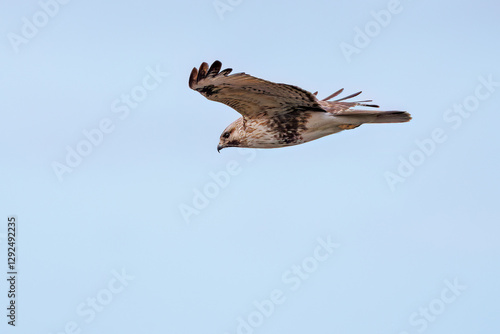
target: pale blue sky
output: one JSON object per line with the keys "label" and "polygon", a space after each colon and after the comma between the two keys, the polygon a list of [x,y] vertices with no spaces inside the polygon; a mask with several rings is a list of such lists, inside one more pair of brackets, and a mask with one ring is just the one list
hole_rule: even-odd
{"label": "pale blue sky", "polygon": [[[498,147],[500,88],[498,3],[483,0],[467,3],[452,1],[319,1],[313,2],[220,0],[228,10],[219,15],[212,1],[171,2],[153,1],[73,1],[55,6],[55,0],[0,2],[0,92],[2,157],[0,235],[1,263],[6,263],[6,216],[14,214],[19,218],[18,265],[18,314],[16,330],[6,324],[6,280],[1,280],[2,333],[206,333],[211,334],[332,333],[498,333],[500,231],[496,209],[500,193]],[[239,115],[229,107],[209,101],[188,88],[187,80],[192,67],[218,59],[227,67],[270,80],[289,83],[326,96],[344,86],[347,95],[363,89],[363,99],[372,99],[384,108],[408,110],[414,117],[410,124],[365,125],[303,145],[275,150],[216,150],[220,132]],[[369,29],[369,45],[356,45],[358,31]],[[359,51],[346,58],[340,46],[348,44]],[[68,152],[81,150],[87,156],[68,158]],[[385,18],[383,25],[374,21],[376,16]]]}

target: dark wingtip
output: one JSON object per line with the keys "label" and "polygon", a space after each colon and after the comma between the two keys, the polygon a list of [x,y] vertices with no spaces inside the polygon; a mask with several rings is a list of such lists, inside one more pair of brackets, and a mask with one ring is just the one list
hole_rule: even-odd
{"label": "dark wingtip", "polygon": [[204,61],[197,70],[196,66],[191,72],[189,80],[189,86],[192,90],[199,81],[208,78],[212,78],[221,75],[226,76],[233,71],[230,67],[221,71],[222,64],[219,60],[215,60],[209,68],[208,64]]}
{"label": "dark wingtip", "polygon": [[207,77],[208,76],[216,76],[219,72],[222,66],[222,63],[219,61],[217,60],[213,62],[212,65],[208,71]]}
{"label": "dark wingtip", "polygon": [[194,67],[191,72],[189,80],[189,86],[192,90],[193,89],[195,84],[197,80],[198,71],[196,67]]}
{"label": "dark wingtip", "polygon": [[200,66],[199,70],[198,71],[197,81],[199,81],[205,78],[206,78],[209,66],[208,65],[206,62],[203,62]]}
{"label": "dark wingtip", "polygon": [[220,72],[220,75],[222,75],[226,76],[232,72],[232,68],[228,68],[223,70]]}
{"label": "dark wingtip", "polygon": [[216,60],[210,67],[207,73],[207,77],[212,77],[216,76],[219,72],[222,66],[222,64],[220,61]]}

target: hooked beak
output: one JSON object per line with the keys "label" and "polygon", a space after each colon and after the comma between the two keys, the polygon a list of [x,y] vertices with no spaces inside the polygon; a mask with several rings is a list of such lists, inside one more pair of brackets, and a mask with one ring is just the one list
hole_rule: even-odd
{"label": "hooked beak", "polygon": [[224,146],[220,145],[217,146],[217,150],[220,154],[220,150],[224,148]]}

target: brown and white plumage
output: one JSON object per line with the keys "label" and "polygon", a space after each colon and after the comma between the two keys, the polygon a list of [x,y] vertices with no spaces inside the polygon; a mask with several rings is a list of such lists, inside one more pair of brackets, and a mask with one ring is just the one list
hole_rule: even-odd
{"label": "brown and white plumage", "polygon": [[208,99],[226,104],[239,112],[243,116],[227,127],[221,135],[218,150],[227,147],[274,148],[295,145],[317,139],[330,134],[357,127],[364,123],[396,123],[409,121],[412,117],[405,111],[378,111],[358,109],[353,109],[358,106],[378,108],[378,105],[366,104],[372,100],[365,101],[345,102],[345,100],[357,96],[360,92],[348,96],[334,101],[328,101],[342,93],[342,89],[322,100],[317,100],[316,95],[295,86],[267,81],[242,73],[230,74],[232,69],[221,70],[221,61],[216,61],[209,67],[207,63],[202,63],[199,69],[193,68],[189,80],[189,87],[199,92]]}

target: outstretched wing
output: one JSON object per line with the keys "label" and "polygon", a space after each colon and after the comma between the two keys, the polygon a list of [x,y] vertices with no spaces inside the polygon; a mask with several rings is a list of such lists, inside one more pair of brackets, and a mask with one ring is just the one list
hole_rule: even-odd
{"label": "outstretched wing", "polygon": [[222,65],[220,61],[215,61],[209,68],[207,63],[202,63],[199,69],[193,68],[189,80],[189,87],[199,92],[208,99],[226,104],[236,110],[245,118],[253,118],[264,115],[269,117],[291,113],[295,113],[305,111],[312,111],[325,112],[313,94],[298,87],[285,84],[275,83],[254,77],[244,73],[240,73],[229,75],[232,69],[227,69],[220,71]]}

